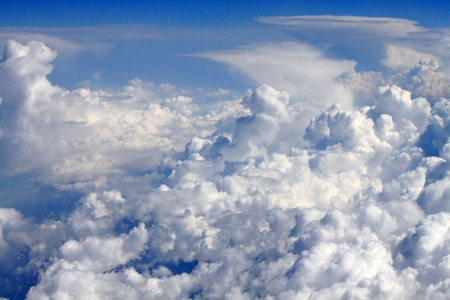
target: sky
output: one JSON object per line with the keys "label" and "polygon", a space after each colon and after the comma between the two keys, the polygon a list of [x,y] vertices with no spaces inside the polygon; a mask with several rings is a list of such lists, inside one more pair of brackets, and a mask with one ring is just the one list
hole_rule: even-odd
{"label": "sky", "polygon": [[[424,1],[384,1],[380,2],[358,1],[217,1],[212,5],[207,1],[151,1],[147,2],[103,1],[79,1],[72,3],[61,1],[4,1],[0,14],[0,26],[4,27],[1,34],[1,47],[10,38],[18,38],[16,32],[31,35],[48,35],[76,45],[58,45],[69,49],[58,49],[59,55],[54,64],[56,69],[49,75],[55,83],[73,89],[76,84],[88,80],[102,87],[125,85],[130,79],[135,77],[158,83],[170,82],[179,86],[205,86],[219,88],[225,87],[243,91],[248,87],[248,83],[243,83],[244,79],[231,76],[224,67],[217,63],[188,56],[199,52],[232,48],[252,43],[259,43],[292,39],[284,29],[278,27],[266,26],[254,20],[262,16],[313,15],[340,15],[401,18],[416,21],[418,25],[430,28],[448,27],[447,12],[450,8],[447,1],[433,1],[432,5]],[[341,56],[353,58],[351,53],[345,52]],[[196,76],[186,76],[186,73],[196,71]],[[373,69],[377,66],[370,65],[363,68]]]}
{"label": "sky", "polygon": [[0,299],[430,299],[450,299],[450,26],[448,1],[213,1],[149,1],[145,3],[129,1],[4,1],[0,3],[0,121]]}

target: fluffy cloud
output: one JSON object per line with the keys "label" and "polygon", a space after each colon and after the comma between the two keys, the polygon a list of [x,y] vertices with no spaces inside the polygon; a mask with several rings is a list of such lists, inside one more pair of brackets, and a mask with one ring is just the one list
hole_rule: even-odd
{"label": "fluffy cloud", "polygon": [[[257,81],[274,80],[274,86],[290,83],[282,90],[265,83],[236,100],[221,90],[202,94],[211,102],[169,85],[156,86],[136,79],[119,91],[80,89],[69,91],[51,84],[46,77],[56,54],[42,43],[21,44],[9,42],[1,67],[2,165],[4,173],[33,172],[39,180],[60,189],[74,189],[83,194],[74,209],[57,218],[40,220],[25,218],[16,209],[0,208],[0,260],[2,267],[0,296],[14,298],[14,290],[25,277],[27,284],[21,295],[30,299],[110,298],[145,299],[222,298],[226,299],[347,298],[446,298],[449,294],[449,254],[448,177],[450,107],[447,99],[429,99],[406,89],[399,77],[385,78],[379,73],[355,73],[353,62],[328,59],[317,49],[296,43],[254,46],[232,52],[208,53],[211,58],[238,65]],[[318,65],[316,71],[304,69],[309,59]],[[273,74],[261,72],[273,67]]]}
{"label": "fluffy cloud", "polygon": [[442,72],[438,71],[439,65],[437,61],[433,59],[429,60],[424,57],[421,60],[406,70],[395,75],[391,81],[396,82],[404,88],[408,90],[417,97],[425,97],[431,101],[429,102],[434,102],[438,101],[442,98],[448,98],[450,94],[450,87],[449,77]]}
{"label": "fluffy cloud", "polygon": [[0,211],[0,247],[1,251],[0,254],[2,259],[6,256],[12,245],[17,244],[29,245],[31,238],[28,233],[29,229],[29,223],[25,220],[23,218],[22,214],[14,209],[2,208]]}
{"label": "fluffy cloud", "polygon": [[205,106],[203,110],[188,97],[164,85],[158,87],[135,80],[121,91],[114,93],[81,89],[66,91],[50,83],[45,76],[53,70],[50,63],[57,54],[41,43],[34,42],[24,45],[12,41],[7,44],[1,70],[3,76],[1,91],[3,100],[0,108],[2,116],[1,130],[3,139],[2,166],[12,173],[32,170],[39,168],[45,171],[45,177],[53,183],[60,183],[62,188],[71,188],[70,182],[77,182],[76,188],[81,188],[86,185],[98,186],[103,184],[107,174],[118,174],[130,169],[141,171],[160,160],[163,153],[172,149],[179,150],[189,140],[189,136],[202,131],[207,135],[215,119],[233,113],[233,106],[214,111],[214,106]]}

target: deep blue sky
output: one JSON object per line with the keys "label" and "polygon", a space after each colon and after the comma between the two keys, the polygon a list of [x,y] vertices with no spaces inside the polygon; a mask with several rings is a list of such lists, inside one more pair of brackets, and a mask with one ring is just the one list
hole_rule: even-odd
{"label": "deep blue sky", "polygon": [[443,0],[423,1],[405,0],[395,1],[334,1],[292,1],[247,0],[207,1],[203,0],[185,1],[117,1],[8,1],[2,0],[0,4],[0,26],[42,26],[46,27],[79,26],[92,26],[96,25],[142,23],[166,26],[222,26],[234,23],[245,23],[259,16],[296,15],[321,15],[325,14],[365,16],[374,17],[393,17],[410,19],[418,21],[422,26],[431,27],[449,26],[450,1]]}

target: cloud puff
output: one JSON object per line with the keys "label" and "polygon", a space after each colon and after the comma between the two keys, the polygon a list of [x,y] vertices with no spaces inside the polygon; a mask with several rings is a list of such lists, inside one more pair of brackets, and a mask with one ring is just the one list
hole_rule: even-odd
{"label": "cloud puff", "polygon": [[396,82],[417,97],[425,97],[433,102],[439,101],[442,98],[448,98],[450,94],[450,87],[449,77],[443,73],[438,71],[439,65],[435,59],[427,60],[425,55],[421,60],[408,69],[395,75],[391,80],[392,82]]}
{"label": "cloud puff", "polygon": [[0,213],[0,239],[1,255],[3,259],[5,254],[6,255],[12,244],[23,244],[27,245],[30,244],[31,237],[28,234],[29,227],[29,223],[25,220],[23,218],[22,214],[14,209],[1,208]]}
{"label": "cloud puff", "polygon": [[[0,262],[7,267],[0,274],[0,281],[10,284],[0,292],[2,297],[14,297],[14,290],[25,277],[27,284],[21,295],[30,299],[59,298],[165,299],[170,298],[278,299],[293,298],[445,298],[449,295],[448,274],[448,176],[450,107],[447,99],[435,100],[416,96],[401,85],[388,84],[382,73],[355,73],[353,62],[327,59],[317,49],[298,44],[280,44],[251,47],[231,52],[209,54],[233,63],[241,62],[243,69],[257,79],[260,71],[273,66],[274,74],[261,74],[261,80],[287,78],[293,84],[304,77],[306,83],[292,93],[263,83],[237,100],[221,101],[211,97],[230,97],[222,91],[209,92],[206,96],[210,103],[169,85],[156,86],[136,79],[119,91],[80,89],[68,91],[53,85],[46,79],[54,52],[41,43],[21,44],[10,42],[2,63],[1,76],[12,84],[1,86],[3,172],[34,172],[35,178],[60,189],[74,189],[83,194],[73,208],[60,217],[38,220],[23,217],[16,209],[0,208]],[[285,55],[298,61],[287,74],[271,60],[289,67]],[[346,86],[367,99],[349,101]],[[303,68],[309,59],[319,65],[310,75]],[[324,82],[330,85],[321,92]]]}

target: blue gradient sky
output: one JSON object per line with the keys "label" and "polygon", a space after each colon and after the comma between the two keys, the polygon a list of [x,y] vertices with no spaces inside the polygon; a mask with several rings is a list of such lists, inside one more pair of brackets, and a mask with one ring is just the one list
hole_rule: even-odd
{"label": "blue gradient sky", "polygon": [[391,17],[411,19],[418,21],[422,26],[433,27],[449,26],[450,22],[448,16],[450,6],[449,2],[444,0],[422,1],[403,0],[399,1],[292,1],[245,0],[211,1],[198,0],[190,1],[122,1],[115,0],[109,1],[1,1],[0,20],[0,26],[41,26],[45,27],[105,25],[110,24],[152,24],[166,26],[219,26],[251,22],[253,18],[263,15],[267,16],[288,15],[356,15],[374,17]]}

